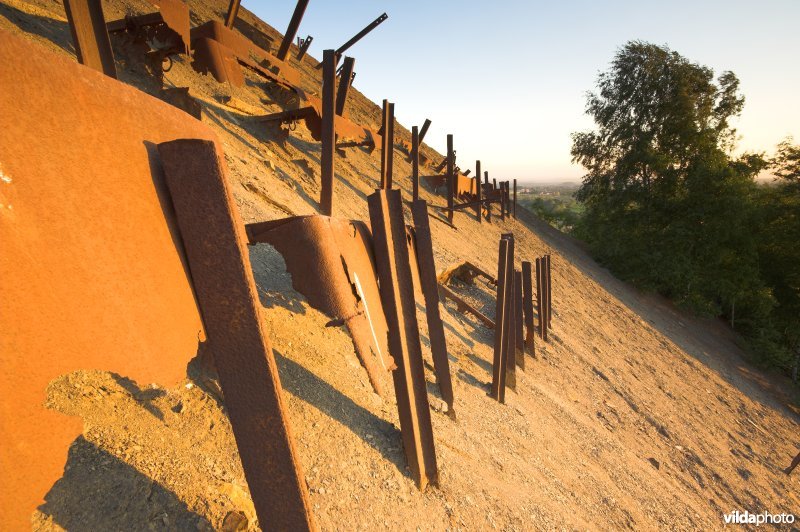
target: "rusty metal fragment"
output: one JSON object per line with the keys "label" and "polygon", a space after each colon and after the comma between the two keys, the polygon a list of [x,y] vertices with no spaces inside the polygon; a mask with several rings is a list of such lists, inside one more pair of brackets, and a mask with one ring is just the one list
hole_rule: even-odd
{"label": "rusty metal fragment", "polygon": [[113,78],[117,77],[116,68],[112,49],[106,27],[101,0],[64,0],[64,7],[75,47],[78,62],[103,73]]}
{"label": "rusty metal fragment", "polygon": [[425,303],[428,331],[435,373],[442,398],[448,405],[448,414],[454,417],[454,399],[444,329],[439,310],[438,286],[432,247],[432,238],[428,218],[427,205],[424,200],[417,200],[412,203],[412,211],[416,240],[416,254],[419,279]]}
{"label": "rusty metal fragment", "polygon": [[389,345],[398,367],[393,373],[404,451],[411,474],[421,491],[429,484],[438,485],[438,474],[424,371],[407,246],[405,242],[405,227],[400,190],[379,190],[368,197],[368,203],[381,296],[389,330]]}
{"label": "rusty metal fragment", "polygon": [[533,314],[532,289],[533,285],[532,280],[532,264],[528,261],[522,261],[523,293],[523,308],[525,328],[525,342],[530,353],[535,357],[535,332]]}
{"label": "rusty metal fragment", "polygon": [[162,144],[158,146],[188,261],[197,298],[202,314],[228,412],[250,492],[262,528],[302,530],[315,529],[308,493],[283,405],[279,377],[268,336],[258,315],[260,306],[238,213],[231,195],[222,156],[214,142],[196,139],[183,139]]}
{"label": "rusty metal fragment", "polygon": [[386,397],[389,389],[389,372],[396,366],[389,352],[387,341],[387,327],[378,287],[369,228],[363,222],[318,216],[301,216],[279,220],[249,224],[245,227],[250,245],[265,243],[272,245],[283,256],[287,270],[291,275],[293,288],[305,296],[311,306],[324,312],[335,322],[342,322],[348,327],[357,354],[368,375],[371,385],[379,395]]}
{"label": "rusty metal fragment", "polygon": [[244,74],[233,50],[210,38],[201,37],[193,40],[193,59],[192,66],[199,73],[210,73],[219,83],[229,83],[234,86],[239,87],[244,85]]}
{"label": "rusty metal fragment", "polygon": [[320,208],[323,215],[332,216],[335,149],[336,138],[335,133],[335,75],[334,52],[331,48],[323,52],[322,93],[321,156],[320,160],[321,172],[321,185]]}
{"label": "rusty metal fragment", "polygon": [[159,64],[166,58],[172,55],[189,53],[191,40],[190,23],[190,15],[188,6],[180,0],[149,0],[153,5],[159,8],[159,11],[137,16],[126,16],[125,18],[107,23],[107,30],[111,34],[127,32],[135,42],[142,43],[150,49],[149,54],[156,54]]}

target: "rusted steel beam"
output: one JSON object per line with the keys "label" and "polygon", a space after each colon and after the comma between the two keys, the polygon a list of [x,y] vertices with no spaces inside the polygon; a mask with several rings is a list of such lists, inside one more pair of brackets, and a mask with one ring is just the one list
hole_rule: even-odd
{"label": "rusted steel beam", "polygon": [[75,48],[78,62],[103,73],[113,78],[117,77],[115,63],[103,13],[101,0],[64,0],[64,6]]}
{"label": "rusted steel beam", "polygon": [[467,169],[467,170],[463,172],[464,177],[465,176],[469,176],[470,172],[471,174],[471,169]]}
{"label": "rusted steel beam", "polygon": [[546,258],[546,268],[547,276],[546,274],[547,284],[547,322],[548,328],[553,328],[551,327],[552,315],[552,282],[551,257],[549,254],[545,256]]}
{"label": "rusted steel beam", "polygon": [[490,329],[495,329],[496,323],[473,307],[457,294],[450,289],[445,284],[439,283],[439,292],[442,297],[451,300],[456,303],[458,312],[466,313],[470,313]]}
{"label": "rusted steel beam", "polygon": [[419,134],[417,126],[412,126],[412,145],[411,149],[412,169],[412,200],[416,202],[419,198]]}
{"label": "rusted steel beam", "polygon": [[515,330],[516,352],[516,365],[525,370],[525,353],[523,307],[523,282],[522,273],[519,269],[514,271],[514,287],[515,295],[514,299],[515,307]]}
{"label": "rusted steel beam", "polygon": [[240,0],[230,0],[228,8],[225,19],[225,26],[229,28],[233,28],[236,18],[237,18],[240,5]]}
{"label": "rusted steel beam", "polygon": [[387,14],[383,13],[363,29],[344,44],[337,49],[336,51],[337,63],[340,56],[348,49],[369,33],[389,17]]}
{"label": "rusted steel beam", "polygon": [[514,249],[515,245],[513,234],[507,233],[501,236],[509,241],[509,252],[506,276],[506,309],[504,314],[508,321],[503,325],[508,328],[506,339],[505,360],[506,384],[511,390],[516,390],[516,341],[514,273]]}
{"label": "rusted steel beam", "polygon": [[160,144],[158,148],[187,259],[196,296],[215,363],[245,475],[258,518],[263,528],[286,530],[315,530],[315,526],[305,480],[295,448],[288,418],[284,410],[280,380],[269,339],[259,314],[260,304],[246,247],[242,223],[232,197],[222,155],[213,141],[183,139]]}
{"label": "rusted steel beam", "polygon": [[368,197],[368,204],[381,297],[389,331],[389,349],[398,367],[392,372],[397,402],[405,457],[412,476],[420,489],[424,490],[428,484],[438,485],[438,475],[419,333],[416,317],[416,308],[409,259],[400,190],[379,190]]}
{"label": "rusted steel beam", "polygon": [[482,212],[483,208],[482,201],[482,195],[481,172],[481,165],[480,160],[476,160],[476,175],[475,179],[477,200],[476,205],[476,214],[477,220],[480,224],[482,221]]}
{"label": "rusted steel beam", "polygon": [[419,140],[418,138],[419,145],[421,145],[426,134],[431,124],[431,120],[430,120],[426,118],[420,130],[419,135]]}
{"label": "rusted steel beam", "polygon": [[286,60],[291,44],[295,37],[305,11],[310,0],[298,0],[298,1],[276,56],[279,60],[284,61]]}
{"label": "rusted steel beam", "polygon": [[501,403],[505,402],[506,373],[505,364],[506,366],[505,348],[507,344],[507,317],[505,313],[507,309],[506,301],[508,292],[506,275],[509,252],[509,240],[501,239],[499,245],[498,268],[498,282],[496,296],[496,303],[494,344],[493,369],[490,396]]}
{"label": "rusted steel beam", "polygon": [[546,331],[544,327],[543,310],[543,289],[542,266],[541,258],[536,258],[535,261],[536,279],[537,325],[539,337],[544,341],[546,341]]}
{"label": "rusted steel beam", "polygon": [[298,37],[298,47],[297,62],[301,61],[306,54],[313,40],[313,36],[309,35],[304,39]]}
{"label": "rusted steel beam", "polygon": [[455,178],[456,180],[454,167],[455,163],[455,159],[453,147],[453,135],[448,133],[447,138],[446,174],[447,176],[447,193],[448,221],[453,224],[454,212]]}
{"label": "rusted steel beam", "polygon": [[334,169],[335,141],[335,69],[334,51],[329,49],[323,51],[322,101],[322,118],[321,169],[321,185],[320,208],[323,215],[332,216]]}
{"label": "rusted steel beam", "polygon": [[506,212],[505,191],[506,193],[505,186],[506,182],[500,182],[500,186],[499,203],[501,214],[501,220],[505,221],[506,217]]}
{"label": "rusted steel beam", "polygon": [[532,290],[533,286],[532,277],[532,264],[528,261],[522,261],[523,308],[524,320],[526,332],[525,333],[525,342],[531,355],[536,356],[535,351],[535,334],[533,314]]}
{"label": "rusted steel beam", "polygon": [[[492,213],[492,208],[491,203],[487,203],[487,221],[491,223]],[[487,193],[488,191],[489,184],[488,171],[484,171],[484,180],[485,188],[487,189]]]}
{"label": "rusted steel beam", "polygon": [[452,417],[456,416],[453,409],[454,398],[443,324],[439,309],[438,285],[432,246],[432,238],[428,218],[427,205],[424,200],[415,200],[412,204],[412,214],[416,239],[416,253],[419,272],[419,279],[425,302],[428,330],[435,373],[442,398],[448,405],[448,412]]}
{"label": "rusted steel beam", "polygon": [[336,107],[335,111],[337,116],[343,116],[347,99],[348,92],[351,85],[354,67],[355,59],[351,57],[347,56],[344,60],[340,77],[336,98]]}
{"label": "rusted steel beam", "polygon": [[388,134],[387,136],[390,108],[390,102],[385,98],[382,103],[382,109],[381,120],[382,124],[379,132],[381,135],[381,164],[380,189],[386,189],[388,166],[388,157],[391,149],[388,144]]}
{"label": "rusted steel beam", "polygon": [[513,179],[513,218],[516,219],[517,217],[516,211],[517,205],[517,179]]}

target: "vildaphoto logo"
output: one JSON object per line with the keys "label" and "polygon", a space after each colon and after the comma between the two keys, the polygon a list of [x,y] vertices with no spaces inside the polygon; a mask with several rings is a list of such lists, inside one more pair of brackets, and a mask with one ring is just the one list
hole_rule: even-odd
{"label": "vildaphoto logo", "polygon": [[757,513],[751,513],[747,511],[742,512],[737,510],[723,515],[724,524],[754,524],[757,526],[764,524],[791,524],[795,522],[795,516],[792,514],[771,514],[767,512]]}

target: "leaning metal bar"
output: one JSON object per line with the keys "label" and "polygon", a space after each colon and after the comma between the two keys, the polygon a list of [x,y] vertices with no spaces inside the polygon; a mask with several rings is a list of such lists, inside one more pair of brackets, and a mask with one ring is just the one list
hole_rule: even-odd
{"label": "leaning metal bar", "polygon": [[389,350],[398,367],[392,373],[398,409],[404,453],[412,476],[420,489],[424,490],[428,484],[438,485],[438,473],[418,326],[416,319],[416,309],[400,190],[378,190],[367,198],[381,298],[388,326]]}
{"label": "leaning metal bar", "polygon": [[501,239],[499,245],[498,268],[498,280],[496,296],[495,330],[494,341],[493,369],[490,396],[501,403],[505,403],[505,378],[506,374],[505,367],[504,347],[506,343],[505,334],[507,330],[505,324],[507,320],[505,314],[507,306],[505,302],[506,296],[506,278],[509,247],[508,239]]}
{"label": "leaning metal bar", "polygon": [[335,51],[337,58],[348,49],[366,35],[388,18],[388,14],[384,13],[377,18],[344,44]]}
{"label": "leaning metal bar", "polygon": [[335,139],[335,68],[334,51],[329,49],[323,51],[322,121],[321,132],[322,141],[321,166],[321,185],[320,208],[323,215],[332,216],[334,169]]}
{"label": "leaning metal bar", "polygon": [[343,116],[349,89],[351,84],[355,61],[353,57],[346,56],[343,64],[336,96],[336,106],[335,113],[339,116]]}
{"label": "leaning metal bar", "polygon": [[506,384],[511,390],[516,390],[516,366],[515,361],[516,343],[515,338],[516,334],[514,296],[515,296],[514,285],[514,249],[515,245],[514,238],[512,233],[508,233],[501,236],[509,241],[509,250],[506,277],[506,309],[505,314],[507,318],[506,322],[503,326],[508,328],[504,353],[505,359]]}
{"label": "leaning metal bar", "polygon": [[419,137],[419,144],[421,145],[426,134],[431,124],[431,120],[430,120],[426,118],[420,130]]}
{"label": "leaning metal bar", "polygon": [[103,73],[113,78],[117,77],[113,53],[110,42],[103,13],[101,0],[64,0],[64,6],[71,32],[78,62]]}
{"label": "leaning metal bar", "polygon": [[279,49],[276,56],[279,60],[284,61],[286,60],[291,44],[295,37],[301,21],[308,4],[310,0],[298,0],[297,4]]}
{"label": "leaning metal bar", "polygon": [[229,28],[233,28],[235,21],[237,17],[240,5],[240,0],[230,0],[229,6],[227,12],[225,20],[225,26]]}

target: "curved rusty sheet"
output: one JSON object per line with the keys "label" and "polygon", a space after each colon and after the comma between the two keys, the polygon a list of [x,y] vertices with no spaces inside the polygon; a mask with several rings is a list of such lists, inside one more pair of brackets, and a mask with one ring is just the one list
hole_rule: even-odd
{"label": "curved rusty sheet", "polygon": [[389,372],[395,368],[395,362],[388,351],[388,329],[380,297],[372,248],[372,238],[369,228],[362,222],[317,215],[296,217],[246,225],[246,231],[250,244],[269,243],[283,255],[294,289],[306,297],[310,305],[347,325],[352,337],[356,351],[375,391],[384,397],[388,391]]}

